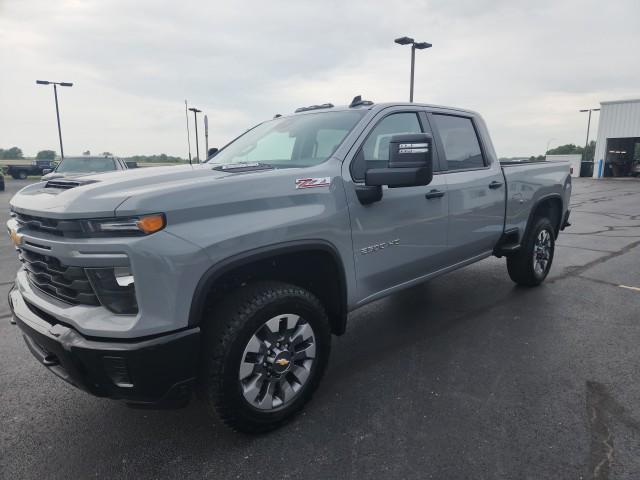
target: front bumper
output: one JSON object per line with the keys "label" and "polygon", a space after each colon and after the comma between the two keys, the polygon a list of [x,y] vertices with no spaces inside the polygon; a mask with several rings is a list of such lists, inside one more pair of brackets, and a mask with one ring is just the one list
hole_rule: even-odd
{"label": "front bumper", "polygon": [[25,341],[31,352],[45,367],[67,382],[96,396],[123,400],[140,406],[167,407],[183,405],[190,399],[191,386],[195,379],[199,353],[200,331],[197,327],[167,334],[124,341],[119,339],[105,340],[88,338],[26,301],[15,287],[9,293],[9,303],[13,318],[22,331]]}

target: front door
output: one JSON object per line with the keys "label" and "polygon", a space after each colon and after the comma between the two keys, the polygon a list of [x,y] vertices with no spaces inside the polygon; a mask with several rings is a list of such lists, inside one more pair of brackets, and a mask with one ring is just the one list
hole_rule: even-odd
{"label": "front door", "polygon": [[425,186],[394,188],[383,187],[383,195],[380,201],[367,205],[362,205],[356,196],[355,185],[364,182],[364,174],[367,168],[383,168],[387,166],[389,157],[389,141],[394,134],[431,132],[426,115],[404,107],[397,107],[380,113],[371,126],[360,138],[352,158],[347,158],[343,165],[343,177],[345,181],[352,233],[359,297],[362,303],[387,293],[396,287],[431,273],[441,267],[443,253],[447,247],[447,224],[448,204],[447,187],[445,177],[437,172],[437,156],[434,150],[434,175],[431,184]]}

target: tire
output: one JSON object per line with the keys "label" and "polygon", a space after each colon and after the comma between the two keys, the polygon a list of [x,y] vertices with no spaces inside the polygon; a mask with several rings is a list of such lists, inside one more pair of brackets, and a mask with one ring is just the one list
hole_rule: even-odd
{"label": "tire", "polygon": [[320,301],[308,291],[286,283],[270,281],[251,284],[238,290],[213,310],[212,316],[203,327],[203,350],[200,392],[211,413],[215,414],[232,429],[249,433],[265,432],[276,428],[288,421],[310,400],[324,373],[330,352],[331,331],[326,313]]}
{"label": "tire", "polygon": [[555,248],[555,237],[554,228],[548,218],[536,218],[534,223],[523,243],[520,250],[515,254],[507,257],[507,267],[510,278],[517,284],[525,286],[536,286],[541,284],[547,276],[552,264]]}
{"label": "tire", "polygon": [[22,171],[18,172],[18,179],[25,180],[23,179],[27,179],[27,173],[25,171]]}

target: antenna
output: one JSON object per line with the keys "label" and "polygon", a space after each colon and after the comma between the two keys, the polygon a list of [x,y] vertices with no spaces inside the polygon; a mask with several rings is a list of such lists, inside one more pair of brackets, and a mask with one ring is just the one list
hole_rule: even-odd
{"label": "antenna", "polygon": [[185,114],[187,131],[188,147],[188,152],[189,162],[191,166],[192,164],[192,160],[190,146],[190,136],[189,129],[188,112],[188,108],[187,101],[185,98]]}
{"label": "antenna", "polygon": [[373,102],[368,100],[362,100],[362,99],[361,95],[356,95],[353,99],[349,106],[351,108],[352,108],[363,105],[366,106],[373,105]]}

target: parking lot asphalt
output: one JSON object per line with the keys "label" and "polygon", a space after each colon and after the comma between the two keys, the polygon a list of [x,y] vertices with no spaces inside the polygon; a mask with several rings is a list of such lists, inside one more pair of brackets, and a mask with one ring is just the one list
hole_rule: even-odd
{"label": "parking lot asphalt", "polygon": [[[326,376],[312,402],[292,423],[268,435],[250,436],[233,433],[207,415],[202,405],[195,401],[183,410],[163,411],[133,410],[118,402],[94,398],[65,384],[40,365],[29,353],[16,326],[10,325],[6,297],[18,265],[7,235],[0,235],[0,478],[292,478],[579,479],[640,479],[640,182],[632,180],[574,180],[572,226],[559,236],[554,264],[547,282],[535,289],[516,287],[508,277],[504,259],[491,258],[363,308],[351,314],[346,335],[334,338],[332,356]],[[7,179],[7,191],[0,194],[0,222],[6,222],[8,201],[22,183]]]}

